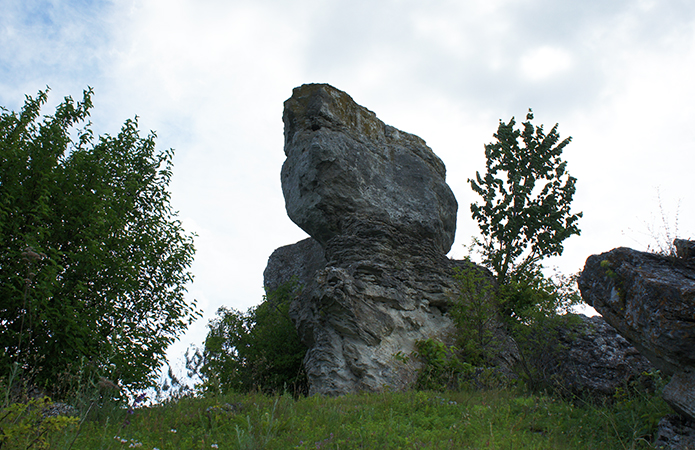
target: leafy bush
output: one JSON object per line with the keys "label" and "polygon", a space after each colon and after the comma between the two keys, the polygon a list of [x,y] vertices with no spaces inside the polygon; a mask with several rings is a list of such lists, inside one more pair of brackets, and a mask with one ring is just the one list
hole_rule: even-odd
{"label": "leafy bush", "polygon": [[444,391],[442,390],[457,388],[459,385],[460,378],[472,368],[470,364],[462,362],[457,355],[457,348],[453,346],[448,346],[442,342],[432,339],[428,339],[416,342],[417,355],[423,363],[423,367],[419,374],[416,382],[418,389]]}
{"label": "leafy bush", "polygon": [[289,308],[291,301],[300,293],[300,287],[294,282],[288,282],[265,296],[262,303],[244,313],[223,307],[218,310],[217,317],[210,322],[208,335],[205,342],[203,374],[207,379],[203,386],[206,390],[216,392],[236,391],[245,392],[256,390],[264,392],[281,392],[287,390],[296,394],[308,392],[307,383],[303,367],[303,361],[306,351],[289,316]]}
{"label": "leafy bush", "polygon": [[9,379],[0,378],[0,393],[2,397],[0,401],[0,448],[9,450],[16,449],[45,449],[50,448],[52,439],[77,424],[79,419],[72,416],[57,414],[53,403],[49,397],[45,396],[31,397],[17,387],[17,383],[13,381],[18,375],[18,368],[16,364],[9,375]]}
{"label": "leafy bush", "polygon": [[41,91],[35,99],[28,96],[19,114],[0,107],[0,276],[0,376],[6,376],[15,362],[34,384],[58,396],[66,395],[62,380],[73,380],[79,368],[85,377],[95,379],[100,375],[135,388],[150,385],[152,375],[164,360],[167,347],[200,314],[184,300],[185,285],[193,278],[188,271],[194,255],[192,236],[186,235],[170,206],[168,187],[172,174],[173,151],[155,152],[155,135],[140,137],[136,120],[127,120],[117,136],[104,135],[95,142],[90,122],[84,125],[92,106],[92,90],[85,91],[83,101],[75,103],[69,96],[57,107],[54,115],[41,117],[41,107],[47,102],[47,93]]}

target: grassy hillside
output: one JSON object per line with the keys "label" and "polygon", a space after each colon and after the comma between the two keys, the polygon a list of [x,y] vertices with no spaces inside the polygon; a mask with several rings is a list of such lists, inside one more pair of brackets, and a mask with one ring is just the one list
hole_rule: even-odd
{"label": "grassy hillside", "polygon": [[[129,448],[160,449],[448,449],[633,449],[648,448],[658,420],[670,411],[660,398],[622,389],[618,398],[596,405],[582,401],[568,402],[546,395],[530,395],[510,389],[476,392],[439,392],[421,391],[349,395],[336,398],[317,396],[295,399],[288,395],[272,397],[258,394],[236,394],[214,397],[184,398],[154,407],[133,409],[105,408],[80,424],[76,423],[61,431],[47,434],[46,448],[65,449],[118,449]],[[26,444],[6,442],[2,449],[26,448]]]}

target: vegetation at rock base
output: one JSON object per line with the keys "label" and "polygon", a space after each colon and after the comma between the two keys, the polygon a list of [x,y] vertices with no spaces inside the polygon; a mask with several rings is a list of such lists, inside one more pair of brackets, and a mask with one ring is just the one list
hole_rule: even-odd
{"label": "vegetation at rock base", "polygon": [[223,307],[218,310],[217,315],[208,326],[209,332],[205,342],[202,373],[205,379],[204,389],[214,392],[226,392],[231,391],[248,392],[256,390],[268,393],[288,391],[298,394],[306,394],[308,390],[306,376],[303,369],[303,363],[306,347],[301,343],[296,329],[289,316],[289,304],[299,293],[301,288],[295,281],[290,281],[267,294],[259,305],[251,308],[245,313]]}
{"label": "vegetation at rock base", "polygon": [[184,301],[185,286],[193,277],[188,271],[194,255],[193,237],[185,233],[171,206],[168,187],[172,174],[173,150],[156,151],[154,133],[141,138],[136,119],[126,121],[117,136],[106,135],[95,138],[88,119],[92,105],[92,89],[88,89],[79,103],[68,97],[56,107],[55,114],[42,116],[41,109],[47,101],[47,91],[39,92],[36,99],[28,96],[20,113],[0,110],[0,359],[0,376],[8,380],[12,371],[20,370],[17,380],[62,398],[75,386],[98,382],[99,375],[123,386],[138,388],[153,384],[152,376],[165,360],[165,350],[199,314],[194,305]]}
{"label": "vegetation at rock base", "polygon": [[546,136],[542,126],[532,125],[533,114],[530,109],[521,129],[516,129],[514,117],[507,123],[501,121],[495,134],[495,142],[485,145],[486,173],[468,180],[474,192],[482,197],[480,202],[471,203],[472,218],[477,221],[482,236],[470,246],[471,254],[481,256],[483,265],[490,273],[469,263],[454,275],[459,292],[449,312],[457,327],[457,350],[453,353],[467,363],[483,367],[498,364],[501,352],[509,353],[505,359],[516,361],[511,367],[519,378],[525,381],[528,388],[536,392],[547,387],[545,364],[551,364],[547,356],[558,349],[552,349],[553,336],[559,326],[569,319],[559,316],[581,302],[576,286],[575,276],[545,275],[541,263],[546,257],[562,255],[564,240],[581,232],[576,224],[582,213],[574,214],[570,210],[577,180],[567,172],[567,163],[561,159],[562,150],[570,143],[571,137],[560,141],[557,123]]}

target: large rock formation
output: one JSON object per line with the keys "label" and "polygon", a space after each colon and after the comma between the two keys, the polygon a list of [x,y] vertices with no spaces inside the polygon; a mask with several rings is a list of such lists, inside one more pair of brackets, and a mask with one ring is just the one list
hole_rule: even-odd
{"label": "large rock formation", "polygon": [[579,280],[579,286],[583,299],[597,311],[658,368],[668,375],[674,375],[664,391],[664,398],[678,413],[695,420],[695,260],[688,252],[694,245],[681,240],[676,246],[681,257],[670,257],[641,252],[626,248],[618,248],[606,253],[589,257]]}
{"label": "large rock formation", "polygon": [[443,338],[452,331],[453,323],[444,313],[455,291],[453,267],[463,265],[445,257],[454,240],[457,203],[445,180],[445,165],[420,138],[384,124],[370,111],[358,105],[345,93],[325,84],[312,84],[296,87],[284,110],[286,160],[282,169],[282,186],[289,217],[314,238],[275,250],[264,275],[267,287],[276,286],[293,275],[305,286],[299,298],[291,304],[290,314],[308,351],[305,360],[311,393],[338,394],[359,390],[400,389],[414,380],[416,366],[395,360],[394,354],[413,352],[415,341],[432,337]]}
{"label": "large rock formation", "polygon": [[657,449],[680,450],[690,450],[695,449],[695,422],[674,414],[662,418],[658,425],[657,437],[652,447]]}

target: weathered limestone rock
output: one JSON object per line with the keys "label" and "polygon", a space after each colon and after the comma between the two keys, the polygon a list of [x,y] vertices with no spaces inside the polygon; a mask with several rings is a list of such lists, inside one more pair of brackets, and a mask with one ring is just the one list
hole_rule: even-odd
{"label": "weathered limestone rock", "polygon": [[624,338],[600,316],[589,317],[580,314],[575,317],[580,320],[576,321],[565,320],[568,325],[560,327],[557,333],[557,339],[554,343],[555,347],[545,355],[540,355],[536,364],[545,362],[545,367],[541,367],[551,383],[560,391],[576,395],[603,396],[614,396],[617,387],[625,384],[632,379],[636,379],[643,373],[653,369],[651,363],[644,357]]}
{"label": "weathered limestone rock", "polygon": [[264,272],[264,286],[267,292],[272,292],[282,284],[293,279],[298,283],[305,286],[312,280],[318,270],[323,269],[326,265],[326,261],[323,249],[317,241],[312,238],[308,238],[293,244],[284,246],[277,249],[271,254]]}
{"label": "weathered limestone rock", "polygon": [[695,420],[695,260],[669,257],[641,252],[626,248],[618,248],[604,254],[589,256],[579,280],[579,286],[583,299],[596,310],[645,356],[657,367],[666,373],[674,375],[664,392],[664,398],[677,412]]}
{"label": "weathered limestone rock", "polygon": [[674,239],[674,246],[676,250],[676,255],[680,258],[686,260],[690,260],[695,259],[695,241],[686,240],[680,239]]}
{"label": "weathered limestone rock", "polygon": [[677,415],[668,415],[661,420],[658,425],[658,430],[657,437],[653,445],[653,448],[673,450],[690,450],[695,449],[695,422],[690,421]]}
{"label": "weathered limestone rock", "polygon": [[457,206],[456,199],[445,181],[445,165],[419,137],[398,130],[381,122],[373,112],[355,103],[349,95],[326,84],[308,84],[294,89],[292,97],[286,101],[283,117],[285,128],[285,153],[287,158],[282,168],[281,179],[288,215],[294,222],[324,246],[331,238],[345,233],[346,221],[359,214],[372,220],[388,223],[398,228],[400,233],[433,240],[443,254],[448,252],[454,240]]}
{"label": "weathered limestone rock", "polygon": [[383,124],[371,111],[356,104],[347,94],[327,85],[299,86],[285,103],[285,160],[281,176],[287,211],[290,218],[315,239],[280,248],[271,256],[265,274],[267,287],[277,286],[293,275],[305,286],[300,295],[290,306],[290,315],[308,349],[305,362],[311,393],[340,394],[361,390],[400,389],[414,381],[418,362],[397,361],[394,354],[411,354],[418,339],[445,338],[453,329],[453,322],[445,314],[455,289],[453,267],[464,264],[445,257],[454,240],[457,203],[445,180],[445,166],[420,138]]}
{"label": "weathered limestone rock", "polygon": [[[391,244],[387,235],[373,235],[371,226],[369,234],[354,230],[355,234],[331,240],[333,258],[306,283],[298,300],[292,303],[290,313],[304,342],[309,348],[305,360],[310,386],[310,392],[333,395],[363,390],[376,391],[387,388],[396,390],[406,388],[415,381],[419,363],[413,360],[405,363],[394,358],[395,353],[410,355],[417,340],[432,338],[446,339],[453,330],[453,323],[444,313],[456,289],[452,275],[454,267],[473,268],[472,264],[450,259],[415,240],[403,240]],[[278,266],[278,254],[285,261],[300,262],[286,266],[277,284],[293,277],[300,279],[300,274],[307,266],[302,263],[307,247],[302,242],[284,247],[272,254],[267,267]],[[273,282],[271,272],[266,269],[266,286]],[[383,225],[391,234],[396,232],[387,225]],[[288,258],[289,252],[296,254]]]}
{"label": "weathered limestone rock", "polygon": [[453,331],[453,322],[444,313],[456,289],[452,276],[455,262],[414,240],[392,243],[386,238],[373,235],[369,227],[369,232],[335,238],[329,242],[332,258],[327,267],[319,272],[297,301],[291,305],[290,314],[296,324],[302,340],[309,348],[305,360],[311,393],[337,394],[362,390],[376,391],[385,388],[402,389],[414,382],[419,365],[413,361],[407,366],[393,357],[398,351],[407,356],[414,351],[416,341],[431,338],[446,339]]}

